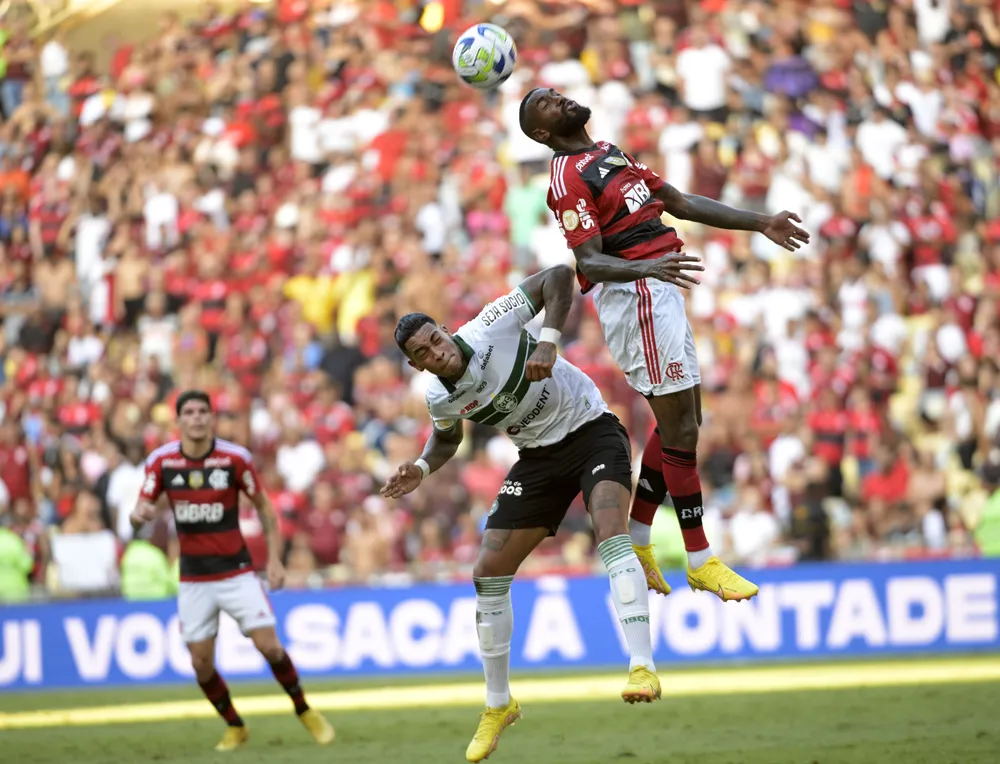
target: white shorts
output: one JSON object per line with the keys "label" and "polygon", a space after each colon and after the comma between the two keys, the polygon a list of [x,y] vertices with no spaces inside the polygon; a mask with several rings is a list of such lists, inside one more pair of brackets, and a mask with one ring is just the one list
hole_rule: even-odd
{"label": "white shorts", "polygon": [[198,642],[215,637],[218,632],[220,612],[225,612],[237,622],[245,635],[258,628],[272,627],[277,623],[262,580],[252,571],[232,577],[216,581],[196,582],[180,582],[178,596],[178,609],[182,638],[187,643]]}
{"label": "white shorts", "polygon": [[701,382],[693,332],[687,318],[684,299],[678,287],[653,279],[643,279],[635,282],[603,285],[596,299],[599,316],[610,352],[632,388],[644,396],[654,396],[674,393],[690,389]]}

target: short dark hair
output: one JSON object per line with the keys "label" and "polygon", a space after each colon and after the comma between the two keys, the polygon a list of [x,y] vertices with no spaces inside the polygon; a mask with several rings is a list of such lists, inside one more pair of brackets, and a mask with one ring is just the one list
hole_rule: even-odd
{"label": "short dark hair", "polygon": [[406,355],[406,350],[405,346],[409,339],[423,326],[427,324],[431,324],[436,325],[436,321],[424,313],[414,312],[402,316],[397,323],[394,334],[395,341],[402,352]]}
{"label": "short dark hair", "polygon": [[532,138],[529,132],[527,124],[527,107],[530,99],[534,93],[542,89],[543,88],[534,88],[525,95],[520,104],[519,109],[519,123],[522,133],[527,137]]}
{"label": "short dark hair", "polygon": [[176,414],[180,416],[182,410],[185,405],[192,401],[199,401],[205,403],[211,412],[212,406],[209,395],[202,390],[190,389],[181,393],[177,400],[175,407]]}

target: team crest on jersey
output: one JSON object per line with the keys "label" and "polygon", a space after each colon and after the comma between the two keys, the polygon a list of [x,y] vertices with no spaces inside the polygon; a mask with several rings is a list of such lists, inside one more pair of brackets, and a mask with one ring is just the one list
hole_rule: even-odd
{"label": "team crest on jersey", "polygon": [[227,471],[220,469],[214,469],[209,475],[208,481],[211,488],[215,490],[223,490],[228,489],[229,476]]}
{"label": "team crest on jersey", "polygon": [[491,516],[496,513],[499,508],[499,499],[495,499],[488,513],[488,516]]}
{"label": "team crest on jersey", "polygon": [[195,490],[200,489],[204,484],[204,474],[200,471],[192,471],[188,477],[188,483],[190,487]]}
{"label": "team crest on jersey", "polygon": [[493,404],[496,409],[503,413],[510,413],[517,407],[517,399],[514,395],[507,393],[501,393],[495,397]]}
{"label": "team crest on jersey", "polygon": [[562,221],[564,228],[568,231],[573,231],[579,226],[579,217],[575,210],[569,209],[563,212],[562,217]]}

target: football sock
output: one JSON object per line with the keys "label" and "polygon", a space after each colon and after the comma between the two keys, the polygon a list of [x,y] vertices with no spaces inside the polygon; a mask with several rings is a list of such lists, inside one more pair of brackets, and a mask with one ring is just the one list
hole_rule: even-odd
{"label": "football sock", "polygon": [[510,576],[473,578],[476,590],[477,630],[486,683],[486,707],[491,708],[505,708],[510,701],[509,679],[510,665],[510,645],[513,626],[513,615],[509,589],[514,577]]}
{"label": "football sock", "polygon": [[654,429],[648,440],[643,453],[638,481],[630,513],[629,529],[633,544],[646,547],[650,542],[651,526],[657,511],[666,499],[667,489],[662,470],[661,442],[658,429]]}
{"label": "football sock", "polygon": [[695,452],[681,449],[662,448],[662,472],[665,483],[670,492],[683,537],[690,569],[701,567],[713,555],[703,528],[703,500],[700,481],[697,471],[697,460]]}
{"label": "football sock", "polygon": [[217,672],[213,672],[212,676],[205,682],[199,682],[199,686],[209,701],[216,709],[229,726],[239,727],[244,725],[243,721],[237,712],[232,702],[228,688],[225,682]]}
{"label": "football sock", "polygon": [[644,665],[651,671],[655,671],[652,653],[647,585],[644,573],[632,547],[632,540],[628,535],[622,534],[605,540],[598,545],[598,551],[608,571],[615,609],[623,629],[630,656],[630,669]]}
{"label": "football sock", "polygon": [[284,653],[280,660],[270,664],[272,672],[275,678],[293,701],[296,714],[300,715],[310,708],[305,699],[304,693],[301,687],[298,673],[288,654]]}

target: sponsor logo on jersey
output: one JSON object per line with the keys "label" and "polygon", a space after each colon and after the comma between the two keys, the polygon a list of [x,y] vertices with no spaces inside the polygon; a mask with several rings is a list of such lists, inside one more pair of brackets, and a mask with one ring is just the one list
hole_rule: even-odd
{"label": "sponsor logo on jersey", "polygon": [[485,354],[480,350],[478,355],[481,360],[480,366],[480,370],[484,370],[489,365],[494,348],[491,344]]}
{"label": "sponsor logo on jersey", "polygon": [[510,294],[497,300],[485,308],[481,315],[481,319],[484,325],[488,327],[494,322],[507,313],[521,306],[528,307],[527,301],[519,288]]}
{"label": "sponsor logo on jersey", "polygon": [[217,523],[222,520],[224,513],[224,506],[221,502],[207,503],[199,503],[180,501],[174,507],[174,511],[177,522],[184,523]]}
{"label": "sponsor logo on jersey", "polygon": [[484,380],[477,386],[476,390],[476,394],[480,393],[486,388],[488,384],[488,380]]}
{"label": "sponsor logo on jersey", "polygon": [[636,212],[651,196],[650,192],[644,181],[640,181],[630,187],[623,187],[623,193],[626,205],[630,214]]}
{"label": "sponsor logo on jersey", "polygon": [[[521,419],[517,426],[518,431],[525,427],[541,414],[546,406],[550,396],[547,385],[542,388],[542,393],[532,409]],[[510,427],[507,432],[510,434]]]}
{"label": "sponsor logo on jersey", "polygon": [[179,458],[165,459],[161,462],[161,466],[165,468],[182,468],[187,465],[187,461],[182,457]]}
{"label": "sponsor logo on jersey", "polygon": [[575,168],[578,172],[582,172],[583,169],[593,160],[594,156],[588,152],[576,163]]}
{"label": "sponsor logo on jersey", "polygon": [[507,428],[506,433],[511,436],[515,436],[519,434],[522,428],[519,426],[514,425]]}
{"label": "sponsor logo on jersey", "polygon": [[579,221],[585,231],[594,227],[595,223],[591,215],[590,211],[587,210],[587,201],[581,198],[577,202],[576,208],[579,215]]}
{"label": "sponsor logo on jersey", "polygon": [[142,489],[142,493],[151,496],[156,492],[157,484],[157,477],[155,473],[148,473],[146,476]]}
{"label": "sponsor logo on jersey", "polygon": [[248,469],[243,472],[243,479],[244,489],[247,495],[251,497],[255,496],[257,489],[255,479],[253,473]]}
{"label": "sponsor logo on jersey", "polygon": [[474,400],[463,408],[460,412],[460,416],[464,415],[472,411],[479,406],[479,400]]}
{"label": "sponsor logo on jersey", "polygon": [[592,475],[596,475],[596,473],[606,468],[606,464],[598,464],[592,471]]}
{"label": "sponsor logo on jersey", "polygon": [[517,406],[517,399],[513,394],[507,393],[501,393],[494,398],[493,403],[496,410],[505,413],[511,413]]}
{"label": "sponsor logo on jersey", "polygon": [[188,477],[188,483],[191,488],[196,490],[202,488],[204,485],[204,474],[200,471],[192,471]]}
{"label": "sponsor logo on jersey", "polygon": [[607,157],[603,160],[604,164],[615,166],[626,166],[627,164],[626,160],[622,157],[613,155]]}
{"label": "sponsor logo on jersey", "polygon": [[185,485],[185,480],[182,474],[177,474],[171,482],[171,487],[181,487]]}
{"label": "sponsor logo on jersey", "polygon": [[604,167],[600,167],[599,170],[600,175],[601,179],[604,179],[610,172],[611,171]]}
{"label": "sponsor logo on jersey", "polygon": [[232,459],[229,457],[215,457],[205,460],[205,468],[222,467],[228,467],[232,466]]}
{"label": "sponsor logo on jersey", "polygon": [[447,399],[447,402],[450,403],[454,402],[458,400],[468,393],[468,389],[464,389],[451,394]]}
{"label": "sponsor logo on jersey", "polygon": [[215,490],[224,490],[229,488],[229,474],[227,471],[220,469],[214,469],[209,475],[208,481],[211,488]]}

